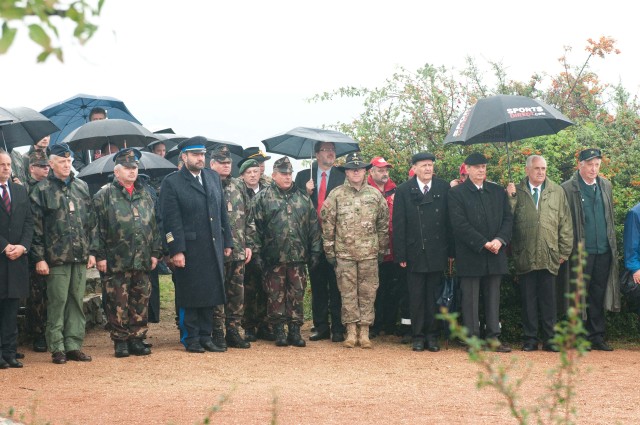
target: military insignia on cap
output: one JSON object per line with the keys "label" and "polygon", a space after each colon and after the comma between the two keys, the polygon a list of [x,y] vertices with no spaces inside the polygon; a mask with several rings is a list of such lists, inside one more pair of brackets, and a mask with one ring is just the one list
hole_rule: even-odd
{"label": "military insignia on cap", "polygon": [[220,145],[213,150],[212,155],[213,159],[219,162],[228,161],[226,160],[231,160],[231,154],[228,147],[225,145]]}
{"label": "military insignia on cap", "polygon": [[292,165],[288,157],[285,156],[274,163],[274,170],[284,173],[290,173],[294,170],[293,169]]}

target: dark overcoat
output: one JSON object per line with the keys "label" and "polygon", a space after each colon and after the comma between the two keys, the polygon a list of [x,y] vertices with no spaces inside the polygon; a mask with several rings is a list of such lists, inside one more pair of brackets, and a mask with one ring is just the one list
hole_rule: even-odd
{"label": "dark overcoat", "polygon": [[33,221],[30,202],[26,187],[9,182],[9,191],[11,198],[11,211],[10,215],[0,201],[0,251],[3,251],[0,255],[0,299],[15,298],[26,298],[28,294],[29,271],[28,262],[28,255],[23,255],[15,260],[9,260],[4,251],[8,244],[24,246],[29,251],[33,234]]}
{"label": "dark overcoat", "polygon": [[208,307],[225,303],[223,256],[225,248],[233,248],[231,232],[224,203],[221,182],[218,174],[210,170],[202,169],[203,185],[198,182],[186,167],[167,176],[162,183],[160,197],[164,238],[171,256],[184,252],[186,264],[185,268],[176,268],[174,272],[177,307],[193,308]]}
{"label": "dark overcoat", "polygon": [[[310,179],[311,175],[314,180],[315,188],[310,196],[314,206],[317,211],[318,201],[318,192],[319,186],[316,180],[317,172],[318,168],[317,161],[314,161],[312,165],[311,170],[307,168],[300,171],[296,174],[295,185],[305,193],[306,193],[306,184]],[[345,173],[334,166],[331,169],[327,184],[326,196],[328,196],[332,189],[343,184],[345,180]]]}
{"label": "dark overcoat", "polygon": [[[449,191],[448,202],[449,215],[454,236],[457,275],[461,277],[471,277],[506,274],[508,270],[507,256],[505,250],[507,245],[511,240],[513,217],[506,193],[503,187],[491,182],[485,181],[481,192],[468,178],[464,183],[454,187]],[[497,255],[483,248],[484,244],[496,238],[501,239],[504,243]]]}
{"label": "dark overcoat", "polygon": [[434,178],[429,192],[425,195],[420,189],[415,176],[396,188],[393,209],[393,241],[395,261],[399,263],[407,261],[407,271],[421,273],[444,271],[447,265],[447,258],[450,253],[450,240],[451,236],[448,213],[448,200],[449,184],[443,180]]}

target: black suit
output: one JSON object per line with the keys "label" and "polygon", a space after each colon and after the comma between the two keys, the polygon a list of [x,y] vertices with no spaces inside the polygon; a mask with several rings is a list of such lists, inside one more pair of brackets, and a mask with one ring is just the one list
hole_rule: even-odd
{"label": "black suit", "polygon": [[414,340],[427,338],[434,344],[438,334],[436,315],[437,311],[437,301],[442,291],[442,276],[447,264],[447,258],[450,254],[450,240],[451,236],[447,209],[449,184],[443,180],[434,178],[431,182],[431,188],[426,195],[420,190],[417,179],[415,176],[398,187],[395,194],[393,216],[393,242],[395,261],[399,263],[407,262],[407,281],[409,290],[411,325]]}
{"label": "black suit", "polygon": [[[320,265],[309,272],[312,292],[312,311],[313,321],[316,332],[321,333],[329,331],[329,314],[331,317],[331,329],[333,333],[340,334],[345,333],[341,318],[341,299],[337,284],[334,268],[326,261],[324,251],[321,255]],[[317,179],[317,162],[313,162],[311,171],[307,168],[297,173],[294,183],[306,194],[306,184],[312,177],[315,187],[311,196],[314,207],[318,208],[318,193],[319,185]],[[345,174],[333,166],[327,181],[327,187],[325,199],[334,188],[344,184]]]}
{"label": "black suit", "polygon": [[17,314],[20,298],[26,298],[28,294],[29,272],[27,255],[22,255],[14,260],[9,260],[4,251],[8,245],[21,245],[30,250],[33,233],[33,221],[30,203],[27,192],[24,186],[12,183],[8,183],[11,202],[10,214],[5,208],[1,201],[0,212],[0,259],[0,343],[3,358],[15,360],[17,345]]}

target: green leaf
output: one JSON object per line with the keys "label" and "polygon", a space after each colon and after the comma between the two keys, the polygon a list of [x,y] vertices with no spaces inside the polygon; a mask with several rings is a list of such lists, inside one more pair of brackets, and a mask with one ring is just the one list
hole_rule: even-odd
{"label": "green leaf", "polygon": [[46,49],[51,49],[51,39],[49,36],[41,26],[37,24],[30,24],[29,27],[29,35],[32,40],[36,43]]}
{"label": "green leaf", "polygon": [[24,7],[17,7],[9,7],[1,9],[0,16],[5,20],[19,20],[23,19],[26,15],[26,11]]}
{"label": "green leaf", "polygon": [[42,52],[37,56],[37,62],[40,63],[45,62],[51,52],[46,50]]}
{"label": "green leaf", "polygon": [[6,53],[13,42],[17,31],[17,29],[9,27],[5,21],[2,26],[2,35],[0,39],[0,54]]}

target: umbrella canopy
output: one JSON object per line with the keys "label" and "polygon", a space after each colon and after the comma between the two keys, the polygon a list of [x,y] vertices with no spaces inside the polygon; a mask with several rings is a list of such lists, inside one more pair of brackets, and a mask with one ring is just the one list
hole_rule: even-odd
{"label": "umbrella canopy", "polygon": [[0,108],[0,146],[8,152],[12,151],[15,147],[32,145],[53,132],[58,131],[58,127],[45,116],[38,112],[30,108],[24,107],[17,107],[13,108]]}
{"label": "umbrella canopy", "polygon": [[498,95],[478,100],[476,104],[464,111],[455,122],[444,140],[444,144],[455,144],[468,145],[480,143],[490,143],[505,142],[507,146],[507,154],[509,170],[509,177],[511,177],[508,143],[518,140],[545,135],[555,134],[574,123],[556,109],[539,100],[523,96],[505,95]]}
{"label": "umbrella canopy", "polygon": [[150,143],[147,147],[150,151],[154,148],[152,146],[158,143],[162,143],[165,145],[167,152],[178,145],[182,141],[187,139],[190,137],[169,133],[165,133],[153,132],[157,140]]}
{"label": "umbrella canopy", "polygon": [[51,144],[55,144],[61,142],[71,132],[89,121],[89,115],[91,110],[95,107],[100,107],[106,110],[108,119],[122,119],[136,123],[141,124],[131,113],[122,101],[113,97],[82,94],[78,94],[70,98],[44,108],[41,113],[52,120],[52,122],[59,127],[60,131],[51,135]]}
{"label": "umbrella canopy", "polygon": [[144,127],[140,125],[130,121],[119,119],[105,119],[86,123],[69,134],[62,142],[67,143],[73,151],[88,150],[95,150],[99,149],[107,143],[114,144],[120,148],[131,147],[145,147],[151,142],[157,139],[157,135],[152,133]]}
{"label": "umbrella canopy", "polygon": [[[108,182],[113,174],[115,163],[113,160],[115,153],[100,158],[91,163],[81,170],[77,177],[88,183],[95,184],[103,184]],[[158,155],[145,151],[141,151],[142,156],[139,161],[139,172],[147,175],[152,178],[161,177],[174,171],[178,168],[174,164]]]}
{"label": "umbrella canopy", "polygon": [[297,127],[285,133],[263,140],[262,141],[267,152],[285,155],[297,159],[306,159],[313,158],[314,152],[314,145],[319,142],[334,142],[336,149],[336,156],[340,156],[359,151],[358,143],[350,137],[340,132],[332,130],[302,127]]}

